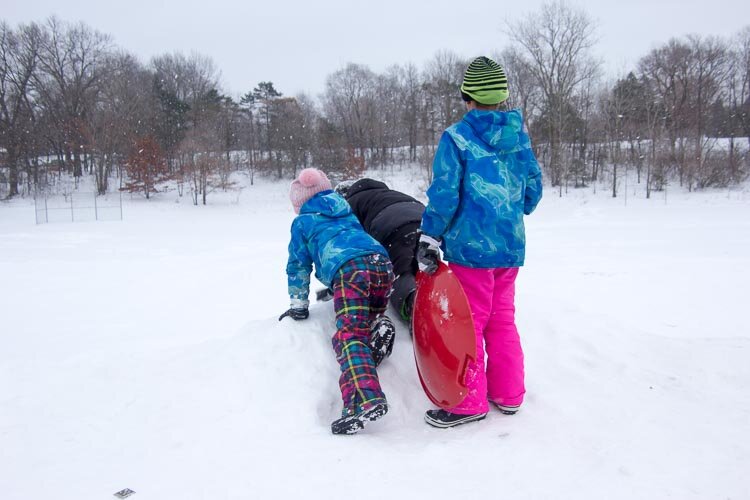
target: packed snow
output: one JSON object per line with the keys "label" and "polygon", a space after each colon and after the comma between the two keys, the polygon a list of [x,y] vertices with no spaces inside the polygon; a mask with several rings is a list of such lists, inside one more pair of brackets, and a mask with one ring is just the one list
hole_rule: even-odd
{"label": "packed snow", "polygon": [[[527,399],[515,417],[492,411],[486,420],[444,431],[426,426],[422,413],[431,407],[418,382],[407,325],[399,322],[395,353],[378,369],[391,412],[356,436],[332,436],[329,425],[339,414],[338,368],[329,342],[335,325],[331,303],[313,304],[308,321],[277,320],[288,307],[285,268],[292,209],[287,196],[289,182],[258,179],[239,193],[211,193],[208,206],[195,207],[172,191],[149,200],[127,195],[121,221],[35,224],[34,202],[24,198],[0,204],[0,308],[2,314],[0,370],[0,497],[5,500],[54,499],[105,499],[129,487],[135,500],[253,498],[418,498],[691,499],[750,499],[750,329],[747,325],[750,272],[750,191],[743,189],[684,194],[675,188],[646,200],[639,186],[630,184],[628,197],[612,198],[606,189],[572,191],[562,198],[549,188],[536,213],[527,218],[527,262],[517,281],[517,321],[526,353]],[[420,173],[394,168],[369,174],[423,200],[426,184]]]}

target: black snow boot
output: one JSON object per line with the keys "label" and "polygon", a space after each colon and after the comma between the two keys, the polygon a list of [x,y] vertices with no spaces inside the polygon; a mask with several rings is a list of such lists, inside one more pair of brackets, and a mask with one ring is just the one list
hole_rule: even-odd
{"label": "black snow boot", "polygon": [[349,435],[357,433],[364,428],[367,423],[377,420],[386,414],[388,410],[388,404],[384,402],[375,405],[367,409],[355,414],[346,416],[336,420],[331,425],[332,434],[343,435]]}
{"label": "black snow boot", "polygon": [[369,345],[371,350],[374,363],[376,367],[386,358],[390,356],[392,352],[396,333],[394,324],[388,316],[382,315],[374,320],[371,326],[371,332]]}
{"label": "black snow boot", "polygon": [[486,417],[487,413],[483,413],[471,415],[454,414],[442,409],[436,410],[428,410],[425,414],[425,422],[432,426],[439,428],[447,428],[452,427],[466,423],[482,420]]}

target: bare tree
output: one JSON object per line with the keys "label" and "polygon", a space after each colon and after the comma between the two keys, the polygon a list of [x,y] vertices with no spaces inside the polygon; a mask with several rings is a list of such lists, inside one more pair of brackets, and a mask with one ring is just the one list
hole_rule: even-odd
{"label": "bare tree", "polygon": [[319,118],[320,114],[315,101],[312,97],[303,93],[299,93],[295,98],[300,110],[299,120],[294,131],[295,134],[293,138],[301,155],[301,167],[306,168],[310,164],[315,141],[315,126]]}
{"label": "bare tree", "polygon": [[[738,150],[735,143],[735,135],[742,134],[750,143],[750,25],[739,32],[732,40],[732,49],[730,55],[730,63],[728,77],[726,83],[726,97],[730,113],[728,131],[730,138],[730,146],[729,157],[731,181],[735,183],[742,181],[743,176],[740,170],[740,160]],[[745,158],[749,157],[746,151]]]}
{"label": "bare tree", "polygon": [[639,62],[642,75],[660,104],[670,152],[669,162],[678,170],[680,184],[687,186],[689,190],[718,182],[718,178],[723,176],[716,171],[716,161],[710,161],[717,138],[708,136],[708,125],[716,109],[720,109],[730,67],[726,43],[715,37],[702,38],[697,36],[689,36],[684,40],[672,39],[665,45],[653,50]]}
{"label": "bare tree", "polygon": [[750,142],[750,25],[738,33],[736,41],[738,62],[739,84],[739,91],[737,98],[740,108],[739,116],[741,121],[741,125],[745,136]]}
{"label": "bare tree", "polygon": [[423,106],[423,88],[418,69],[414,64],[410,63],[404,66],[394,66],[391,70],[396,80],[397,92],[395,104],[397,108],[398,122],[404,144],[408,144],[408,160],[414,163],[417,159],[417,149],[419,142],[419,116]]}
{"label": "bare tree", "polygon": [[200,101],[210,92],[218,89],[220,74],[215,64],[211,58],[196,53],[186,56],[181,53],[174,53],[155,57],[151,63],[156,75],[163,87],[190,106],[192,118],[196,122],[200,120]]}
{"label": "bare tree", "polygon": [[374,105],[375,74],[367,67],[351,63],[344,68],[335,72],[327,78],[323,103],[327,117],[343,131],[348,147],[355,151],[363,160],[370,142],[370,130],[371,123],[367,120]]}
{"label": "bare tree", "polygon": [[82,175],[83,164],[88,162],[91,143],[90,115],[96,105],[107,58],[111,49],[110,37],[92,29],[83,24],[71,25],[66,24],[53,17],[48,20],[40,48],[39,71],[35,73],[34,84],[42,105],[57,133],[50,138],[64,162],[73,162],[73,174],[77,181]]}
{"label": "bare tree", "polygon": [[32,92],[32,79],[38,63],[41,34],[37,25],[22,26],[15,32],[3,21],[0,25],[0,146],[6,150],[8,170],[8,197],[19,195],[19,161],[24,151],[29,149],[29,139],[34,128],[34,110]]}
{"label": "bare tree", "polygon": [[661,106],[664,113],[663,118],[664,126],[669,143],[670,156],[669,161],[673,165],[678,166],[681,184],[684,177],[684,171],[681,167],[685,161],[685,138],[688,132],[684,129],[690,115],[689,102],[689,77],[688,66],[690,59],[690,46],[676,39],[672,39],[665,45],[653,50],[639,61],[639,68],[642,75],[648,82]]}
{"label": "bare tree", "polygon": [[621,124],[622,140],[627,141],[628,151],[627,160],[628,164],[635,166],[637,173],[637,182],[641,183],[641,174],[643,163],[642,141],[647,135],[648,117],[650,97],[649,88],[631,71],[623,78],[619,78],[612,88],[611,93],[612,98],[621,103],[620,110],[622,117]]}
{"label": "bare tree", "polygon": [[215,184],[215,177],[223,161],[222,154],[215,152],[220,149],[221,139],[215,127],[209,121],[202,121],[199,125],[189,130],[178,148],[183,157],[182,176],[190,187],[192,200],[195,206],[199,204],[199,200],[206,206],[207,195]]}
{"label": "bare tree", "polygon": [[274,99],[271,105],[273,109],[272,114],[273,119],[270,126],[273,131],[272,138],[273,138],[272,149],[277,152],[276,164],[279,178],[283,175],[283,168],[287,165],[294,174],[304,163],[306,154],[304,147],[307,142],[306,138],[307,134],[303,110],[296,98],[287,97]]}
{"label": "bare tree", "polygon": [[377,75],[374,84],[374,101],[368,111],[369,128],[371,132],[372,141],[370,145],[370,156],[375,164],[384,165],[393,162],[393,149],[401,143],[400,126],[400,93],[398,75],[394,68],[390,68],[385,74]]}
{"label": "bare tree", "polygon": [[97,190],[100,194],[106,193],[109,187],[109,179],[116,169],[121,182],[123,178],[121,167],[126,156],[130,154],[137,143],[154,137],[154,126],[157,106],[155,97],[152,91],[152,75],[130,54],[119,52],[108,58],[99,96],[99,102],[91,117],[92,140],[94,171]]}
{"label": "bare tree", "polygon": [[511,107],[519,109],[527,122],[540,113],[543,106],[540,88],[536,83],[532,68],[528,61],[515,50],[506,47],[500,54],[495,54],[495,59],[502,64],[508,77],[510,94],[508,101]]}
{"label": "bare tree", "polygon": [[459,90],[468,61],[461,58],[452,51],[440,51],[427,63],[423,74],[424,86],[427,101],[426,105],[427,119],[428,144],[436,144],[443,130],[460,119],[464,115],[465,108],[461,98]]}
{"label": "bare tree", "polygon": [[451,51],[440,51],[430,60],[425,65],[422,76],[423,83],[422,102],[420,117],[421,138],[420,142],[425,145],[418,156],[418,160],[428,180],[431,181],[432,170],[431,166],[440,136],[447,127],[456,122],[462,117],[466,109],[460,95],[460,87],[465,70],[469,63]]}
{"label": "bare tree", "polygon": [[706,137],[708,123],[712,105],[721,99],[728,72],[728,49],[723,41],[715,37],[702,38],[694,35],[688,37],[692,50],[693,57],[690,65],[691,75],[693,120],[694,154],[694,160],[688,163],[691,167],[688,174],[688,187],[690,191],[696,183],[698,187],[705,187],[717,181],[716,174],[708,166],[707,158],[716,144],[716,138],[710,138]]}
{"label": "bare tree", "polygon": [[539,13],[529,15],[525,20],[517,24],[509,24],[507,30],[512,40],[518,48],[543,96],[545,111],[545,125],[550,147],[550,155],[548,167],[552,184],[561,186],[565,175],[562,159],[562,143],[566,133],[568,108],[575,93],[584,83],[598,75],[599,63],[592,58],[591,50],[595,43],[595,26],[584,11],[575,10],[561,2],[544,4]]}

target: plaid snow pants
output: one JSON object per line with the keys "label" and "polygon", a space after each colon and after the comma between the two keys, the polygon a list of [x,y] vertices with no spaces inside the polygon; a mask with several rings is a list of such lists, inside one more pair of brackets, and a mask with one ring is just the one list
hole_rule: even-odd
{"label": "plaid snow pants", "polygon": [[369,345],[370,325],[373,320],[385,312],[394,276],[391,263],[386,256],[373,254],[352,259],[343,264],[336,274],[332,283],[337,331],[331,340],[341,371],[339,382],[343,403],[342,416],[355,414],[385,401]]}

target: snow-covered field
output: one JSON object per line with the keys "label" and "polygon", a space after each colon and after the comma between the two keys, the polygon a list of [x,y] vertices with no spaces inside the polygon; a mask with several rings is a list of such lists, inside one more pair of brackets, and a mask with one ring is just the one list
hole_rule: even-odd
{"label": "snow-covered field", "polygon": [[[288,305],[284,268],[292,210],[287,198],[288,184],[261,180],[238,195],[210,195],[208,207],[195,207],[170,192],[150,201],[126,198],[123,221],[34,224],[34,203],[23,199],[0,205],[0,499],[106,499],[125,487],[135,491],[134,499],[375,498],[691,499],[750,499],[750,328],[747,323],[750,289],[750,191],[662,195],[611,199],[606,191],[575,193],[560,199],[550,189],[535,215],[527,219],[528,257],[518,281],[517,316],[527,358],[527,400],[522,411],[512,418],[493,411],[485,421],[449,430],[430,429],[421,418],[430,406],[418,383],[407,327],[401,323],[394,355],[378,370],[392,411],[354,437],[331,436],[329,424],[339,413],[338,369],[329,342],[333,327],[332,304],[313,304],[308,322],[276,321]],[[395,187],[420,196],[425,186],[420,177],[398,172],[384,177]]]}

